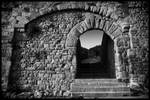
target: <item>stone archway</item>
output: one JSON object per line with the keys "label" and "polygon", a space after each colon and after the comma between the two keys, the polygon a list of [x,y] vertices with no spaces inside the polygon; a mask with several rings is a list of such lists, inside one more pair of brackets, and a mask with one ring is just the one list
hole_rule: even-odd
{"label": "stone archway", "polygon": [[[72,49],[74,51],[73,54],[73,59],[75,63],[74,62],[75,69],[76,67],[76,47],[79,36],[83,34],[86,31],[90,29],[99,29],[104,31],[114,42],[115,60],[115,64],[116,78],[119,79],[123,79],[123,80],[128,78],[128,74],[127,69],[128,71],[128,66],[124,64],[124,59],[126,58],[122,58],[122,55],[125,55],[127,52],[127,50],[130,46],[130,38],[128,34],[126,38],[129,40],[126,44],[122,41],[122,40],[124,28],[128,28],[129,30],[128,26],[125,26],[128,24],[121,23],[122,27],[114,21],[110,19],[108,19],[102,18],[102,17],[95,14],[87,13],[86,18],[86,19],[80,23],[74,26],[70,32],[67,37],[66,46],[68,49]],[[119,48],[124,47],[126,48],[121,48],[125,51],[123,52],[121,52],[121,49]]]}

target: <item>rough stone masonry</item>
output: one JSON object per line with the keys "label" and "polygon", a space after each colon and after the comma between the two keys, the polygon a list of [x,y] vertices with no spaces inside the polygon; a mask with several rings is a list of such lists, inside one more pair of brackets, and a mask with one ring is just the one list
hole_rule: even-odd
{"label": "rough stone masonry", "polygon": [[99,29],[104,31],[114,41],[115,59],[116,78],[129,84],[130,88],[133,90],[133,94],[137,93],[146,94],[149,92],[148,87],[149,82],[148,69],[149,71],[148,62],[149,46],[148,42],[149,32],[149,25],[148,2],[144,1],[135,1],[117,2],[109,1],[105,2],[100,1],[94,2],[2,2],[1,19],[1,25],[2,29],[1,36],[2,36],[1,41],[2,45],[1,49],[2,53],[1,59],[2,57],[1,78],[2,82],[1,84],[3,93],[5,97],[14,98],[21,97],[19,98],[30,97],[40,98],[43,97],[71,97],[70,88],[75,79],[76,69],[76,44],[79,37],[81,35],[86,31],[93,29]]}

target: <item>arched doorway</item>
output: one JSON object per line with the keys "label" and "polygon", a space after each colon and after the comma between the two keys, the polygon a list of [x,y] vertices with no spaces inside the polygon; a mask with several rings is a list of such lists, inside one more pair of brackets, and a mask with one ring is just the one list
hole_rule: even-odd
{"label": "arched doorway", "polygon": [[77,48],[76,52],[77,56],[77,69],[76,78],[115,78],[115,73],[114,56],[114,45],[113,41],[107,34],[100,30],[88,30],[90,31],[86,31],[83,35],[82,34],[79,38],[77,42]]}

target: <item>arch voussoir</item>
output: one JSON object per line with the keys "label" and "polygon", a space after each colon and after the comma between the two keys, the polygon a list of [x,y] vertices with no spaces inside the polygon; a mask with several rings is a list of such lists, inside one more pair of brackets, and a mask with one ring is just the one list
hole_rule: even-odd
{"label": "arch voussoir", "polygon": [[81,24],[81,22],[77,27],[76,29],[81,33],[85,32],[84,31],[84,29]]}
{"label": "arch voussoir", "polygon": [[91,24],[90,23],[90,19],[88,18],[84,20],[86,21],[85,22],[88,28],[88,29],[92,28]]}
{"label": "arch voussoir", "polygon": [[102,18],[99,25],[99,29],[103,29],[105,22],[104,18],[103,20]]}
{"label": "arch voussoir", "polygon": [[89,19],[90,21],[91,26],[93,27],[95,24],[95,19],[94,21],[95,16],[92,15]]}
{"label": "arch voussoir", "polygon": [[81,25],[81,26],[84,30],[85,31],[89,28],[87,26],[85,22],[86,21],[82,21],[80,25]]}
{"label": "arch voussoir", "polygon": [[120,28],[118,28],[111,34],[113,38],[114,39],[118,37],[122,34],[122,32]]}
{"label": "arch voussoir", "polygon": [[95,23],[94,28],[99,28],[99,24],[101,20],[101,17],[96,16],[95,19]]}
{"label": "arch voussoir", "polygon": [[118,26],[113,23],[112,24],[108,30],[107,31],[108,34],[112,34],[114,31],[118,29]]}
{"label": "arch voussoir", "polygon": [[113,24],[113,21],[106,21],[103,29],[106,33],[107,32],[112,24]]}

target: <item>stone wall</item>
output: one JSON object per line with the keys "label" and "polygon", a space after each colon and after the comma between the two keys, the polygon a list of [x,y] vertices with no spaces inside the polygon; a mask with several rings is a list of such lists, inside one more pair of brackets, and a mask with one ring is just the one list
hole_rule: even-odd
{"label": "stone wall", "polygon": [[131,79],[133,83],[136,82],[141,85],[143,86],[143,85],[147,87],[149,82],[148,78],[149,62],[148,63],[149,59],[148,57],[149,53],[149,34],[149,13],[148,15],[149,9],[148,4],[149,3],[140,1],[141,2],[128,2],[130,16],[129,16],[126,18],[131,25],[132,25],[131,28],[130,33],[132,36],[132,44],[133,42],[132,48],[133,46],[132,56],[129,57],[131,58],[129,62],[130,63],[132,63],[132,70],[133,76],[132,74]]}
{"label": "stone wall", "polygon": [[[59,12],[61,13],[57,13],[45,16],[44,17],[39,19],[32,23],[32,21],[30,24],[27,29],[27,32],[29,32],[28,37],[27,35],[28,40],[23,40],[19,39],[19,41],[15,40],[16,41],[15,45],[13,49],[13,68],[11,69],[12,73],[10,74],[14,75],[9,79],[12,79],[11,84],[10,82],[12,89],[16,89],[21,87],[21,89],[27,88],[31,88],[32,91],[39,91],[43,92],[43,95],[51,96],[65,96],[65,94],[70,88],[70,84],[73,80],[72,72],[74,67],[70,61],[72,59],[72,55],[69,53],[68,49],[65,48],[65,41],[67,37],[67,34],[72,27],[73,26],[79,22],[82,21],[82,14],[79,12],[74,13],[72,12]],[[70,95],[67,92],[66,96]],[[12,87],[12,84],[14,84],[14,87]],[[17,37],[20,38],[22,37]]]}
{"label": "stone wall", "polygon": [[[143,84],[145,85],[141,85],[146,87],[145,80],[147,80],[148,66],[148,21],[148,11],[147,6],[145,6],[147,2],[126,2],[126,6],[120,3],[116,2],[51,2],[8,2],[10,3],[3,2],[2,7],[2,47],[2,90],[6,91],[22,93],[22,91],[26,92],[30,92],[35,97],[55,97],[70,96],[70,84],[74,81],[76,69],[76,59],[75,54],[76,50],[75,46],[77,37],[74,35],[80,36],[79,34],[89,29],[101,27],[102,19],[107,20],[102,29],[105,31],[112,27],[113,31],[105,32],[108,34],[114,32],[114,35],[109,35],[114,41],[116,45],[114,49],[118,52],[115,56],[117,62],[118,70],[122,72],[127,71],[124,73],[120,73],[119,76],[123,75],[130,79],[130,83]],[[85,21],[90,21],[86,24],[82,23]],[[118,29],[116,32],[115,27],[116,25]],[[85,27],[81,27],[87,24],[87,28]],[[119,38],[115,39],[117,36],[121,36]],[[74,45],[71,47],[67,45]],[[134,84],[130,84],[132,88],[133,85]],[[72,42],[68,42],[69,39]],[[127,72],[129,75],[125,75]],[[76,29],[79,30],[77,33]]]}

